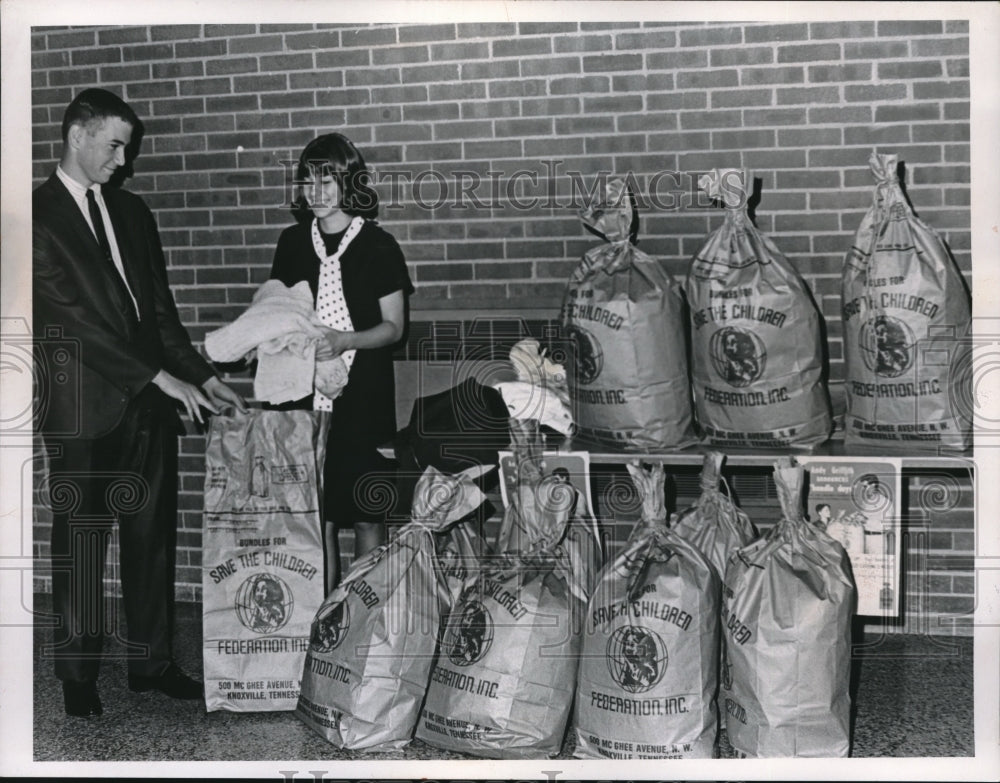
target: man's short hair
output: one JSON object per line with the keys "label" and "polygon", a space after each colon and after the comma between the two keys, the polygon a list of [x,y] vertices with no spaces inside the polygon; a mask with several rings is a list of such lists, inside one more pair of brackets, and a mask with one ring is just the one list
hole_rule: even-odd
{"label": "man's short hair", "polygon": [[105,120],[111,118],[117,118],[129,124],[135,129],[140,128],[141,124],[133,109],[123,100],[112,92],[99,88],[90,88],[79,93],[69,105],[65,111],[62,123],[62,138],[65,143],[70,127],[75,124],[80,124],[85,126],[93,120]]}

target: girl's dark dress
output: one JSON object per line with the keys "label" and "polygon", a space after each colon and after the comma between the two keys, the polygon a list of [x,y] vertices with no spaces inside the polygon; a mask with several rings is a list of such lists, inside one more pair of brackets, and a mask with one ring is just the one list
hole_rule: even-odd
{"label": "girl's dark dress", "polygon": [[[358,521],[384,522],[386,510],[363,500],[365,486],[372,478],[361,480],[368,474],[385,475],[388,462],[377,453],[377,447],[391,441],[396,432],[394,374],[392,356],[394,344],[377,349],[357,350],[347,386],[334,402],[324,472],[324,516],[342,526]],[[362,331],[376,326],[382,321],[379,299],[396,291],[403,291],[406,296],[413,292],[402,252],[394,238],[373,222],[368,220],[340,258],[345,298],[355,331]],[[291,286],[303,280],[307,281],[312,291],[315,304],[321,261],[312,247],[311,221],[286,228],[279,237],[270,277]],[[321,232],[329,255],[336,251],[344,232],[328,235]],[[283,407],[312,408],[312,397]]]}

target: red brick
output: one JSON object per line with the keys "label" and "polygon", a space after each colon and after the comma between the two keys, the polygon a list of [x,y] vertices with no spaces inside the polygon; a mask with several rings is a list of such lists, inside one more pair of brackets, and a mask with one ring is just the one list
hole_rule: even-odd
{"label": "red brick", "polygon": [[950,59],[946,61],[947,70],[947,74],[949,78],[969,77],[969,62],[967,58],[959,58],[957,59]]}
{"label": "red brick", "polygon": [[664,94],[647,96],[646,106],[649,111],[663,111],[693,109],[703,109],[707,107],[708,94],[704,92],[674,92]]}
{"label": "red brick", "polygon": [[370,47],[397,43],[396,27],[392,26],[373,26],[373,27],[351,30],[347,29],[341,30],[341,43],[343,47]]}
{"label": "red brick", "polygon": [[432,101],[467,100],[481,101],[486,98],[486,85],[481,83],[455,83],[451,84],[436,84],[428,86],[428,98]]}
{"label": "red brick", "polygon": [[522,102],[522,112],[524,116],[545,116],[565,114],[577,114],[580,110],[580,99],[571,97],[549,98],[533,100],[526,100]]}
{"label": "red brick", "polygon": [[411,270],[414,274],[417,283],[431,282],[471,280],[473,264],[452,262],[443,264],[411,264]]}
{"label": "red brick", "polygon": [[750,127],[771,126],[803,125],[807,125],[807,111],[803,108],[789,108],[787,109],[766,109],[746,110],[743,114],[744,124]]}
{"label": "red brick", "polygon": [[230,38],[238,36],[252,35],[257,32],[257,26],[254,24],[207,24],[204,28],[204,38],[221,37]]}
{"label": "red brick", "polygon": [[497,138],[508,137],[519,137],[545,135],[551,135],[553,131],[553,120],[549,118],[497,120],[494,125]]}
{"label": "red brick", "polygon": [[175,81],[158,80],[150,82],[137,82],[128,85],[125,97],[128,101],[133,102],[140,99],[170,97],[176,97],[178,87]]}
{"label": "red brick", "polygon": [[122,61],[122,53],[120,48],[104,47],[106,48],[84,49],[72,50],[72,63],[74,67],[85,65],[112,63],[117,63]]}
{"label": "red brick", "polygon": [[968,101],[961,101],[963,102],[947,103],[944,106],[944,120],[955,120],[969,122],[970,112],[969,114],[970,105]]}
{"label": "red brick", "polygon": [[219,77],[220,78],[202,79],[184,79],[180,81],[181,95],[222,95],[231,93],[231,83],[229,78]]}
{"label": "red brick", "polygon": [[[663,113],[642,112],[638,113],[622,115],[616,118],[610,117],[596,117],[591,119],[608,121],[608,129],[604,132],[613,132],[616,123],[621,132],[626,133],[641,131],[664,131],[673,130],[678,127],[678,119],[675,113]],[[568,118],[568,122],[573,123],[573,118]]]}
{"label": "red brick", "polygon": [[607,93],[610,88],[609,78],[605,76],[587,76],[583,77],[569,77],[553,79],[549,83],[549,90],[551,95],[578,95],[588,93]]}
{"label": "red brick", "polygon": [[746,149],[762,147],[773,147],[775,143],[775,131],[767,129],[754,129],[750,130],[726,131],[712,131],[712,141],[714,149]]}
{"label": "red brick", "polygon": [[618,114],[641,111],[643,107],[642,95],[610,95],[599,97],[583,97],[583,113],[609,113]]}
{"label": "red brick", "polygon": [[899,125],[879,125],[863,127],[850,127],[844,129],[844,143],[850,145],[869,145],[907,143],[911,141],[910,134],[911,126],[907,124]]}
{"label": "red brick", "polygon": [[460,73],[462,81],[468,81],[484,79],[518,79],[520,71],[518,60],[511,61],[473,62],[461,63]]}
{"label": "red brick", "polygon": [[94,31],[90,30],[83,30],[79,31],[64,33],[49,33],[46,37],[48,49],[62,49],[78,47],[91,47],[95,45],[96,35]]}
{"label": "red brick", "polygon": [[861,42],[848,41],[844,43],[844,59],[856,59],[872,60],[883,59],[894,59],[907,57],[910,50],[906,41],[883,41]]}

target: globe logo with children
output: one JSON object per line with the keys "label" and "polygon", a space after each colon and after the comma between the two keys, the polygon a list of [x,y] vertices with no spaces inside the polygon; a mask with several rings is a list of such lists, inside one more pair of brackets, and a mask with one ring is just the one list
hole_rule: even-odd
{"label": "globe logo with children", "polygon": [[638,693],[648,691],[660,681],[668,665],[668,656],[665,644],[658,634],[642,626],[630,625],[617,628],[612,634],[607,645],[606,657],[611,677],[625,692]]}
{"label": "globe logo with children", "polygon": [[567,335],[572,342],[575,353],[575,360],[576,382],[586,385],[594,382],[600,375],[603,368],[603,352],[596,338],[588,330],[576,325],[569,325],[566,330]]}
{"label": "globe logo with children", "polygon": [[312,624],[310,638],[310,650],[321,653],[329,653],[338,647],[346,637],[350,622],[348,604],[346,600],[339,602],[326,611],[319,614]]}
{"label": "globe logo with children", "polygon": [[862,356],[867,368],[878,375],[891,378],[900,376],[909,370],[913,363],[915,340],[913,333],[903,321],[883,314],[879,314],[862,325],[858,338]]}
{"label": "globe logo with children", "polygon": [[487,608],[477,600],[466,604],[458,615],[453,615],[446,632],[445,647],[448,651],[449,661],[458,666],[468,666],[480,660],[490,648],[494,634],[493,620]]}
{"label": "globe logo with children", "polygon": [[272,634],[286,625],[291,616],[294,603],[293,595],[287,584],[279,577],[269,573],[257,573],[247,578],[238,589],[235,601],[235,608],[238,619],[247,629],[260,634]]}
{"label": "globe logo with children", "polygon": [[754,332],[737,327],[727,326],[715,332],[710,339],[709,352],[715,371],[725,382],[734,387],[746,387],[758,379],[763,373],[766,362],[766,351],[762,341]]}

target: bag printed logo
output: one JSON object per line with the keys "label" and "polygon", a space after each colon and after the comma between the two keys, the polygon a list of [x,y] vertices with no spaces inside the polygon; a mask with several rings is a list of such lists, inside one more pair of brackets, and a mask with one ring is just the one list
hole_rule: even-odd
{"label": "bag printed logo", "polygon": [[580,384],[586,385],[592,383],[600,376],[604,362],[603,352],[596,338],[587,330],[575,324],[566,327],[567,335],[572,342],[576,353],[576,381]]}
{"label": "bag printed logo", "polygon": [[868,369],[883,377],[898,377],[909,370],[913,362],[915,339],[912,331],[908,325],[899,319],[882,314],[867,321],[860,330],[858,340],[864,362]]}
{"label": "bag printed logo", "polygon": [[631,693],[641,693],[649,690],[661,680],[668,664],[668,654],[663,640],[656,632],[641,626],[620,626],[610,637],[607,647],[607,664],[613,680],[625,691]]}
{"label": "bag printed logo", "polygon": [[345,600],[333,606],[331,611],[324,615],[317,617],[312,626],[310,638],[310,650],[321,653],[329,653],[336,649],[346,637],[350,624],[350,616],[348,604]]}
{"label": "bag printed logo", "polygon": [[294,605],[294,597],[286,582],[271,573],[257,573],[247,578],[237,591],[235,602],[236,615],[244,627],[256,633],[267,635],[274,633],[284,627],[291,616]]}
{"label": "bag printed logo", "polygon": [[737,327],[726,327],[715,332],[710,339],[710,352],[713,366],[718,375],[730,385],[738,388],[745,387],[756,381],[764,372],[767,355],[763,342],[754,332]]}
{"label": "bag printed logo", "polygon": [[460,617],[448,626],[445,644],[448,650],[449,661],[458,666],[468,666],[482,659],[492,644],[494,636],[494,626],[492,618],[487,608],[479,602],[474,601],[466,604]]}

